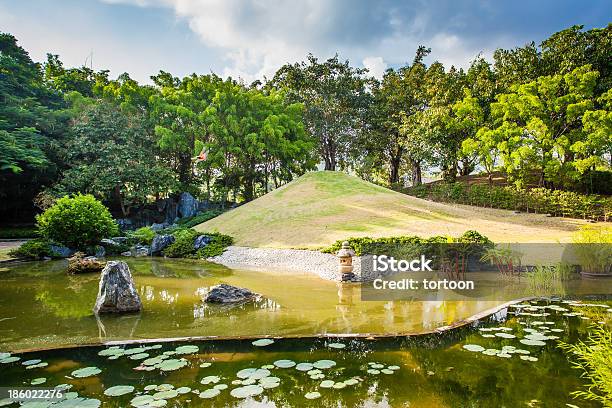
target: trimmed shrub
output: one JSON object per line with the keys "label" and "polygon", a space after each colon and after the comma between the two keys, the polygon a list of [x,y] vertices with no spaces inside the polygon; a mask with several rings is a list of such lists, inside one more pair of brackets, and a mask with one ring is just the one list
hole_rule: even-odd
{"label": "trimmed shrub", "polygon": [[44,239],[33,239],[22,244],[20,247],[10,251],[9,254],[10,256],[18,258],[35,259],[41,259],[47,257],[56,257],[51,248],[51,244],[48,240]]}
{"label": "trimmed shrub", "polygon": [[[216,233],[201,233],[191,229],[184,229],[174,232],[175,242],[168,246],[163,252],[164,256],[175,258],[188,258],[203,259],[222,254],[226,247],[233,243],[233,238],[224,234]],[[196,251],[195,246],[195,239],[202,234],[212,238],[208,245]]]}
{"label": "trimmed shrub", "polygon": [[578,218],[609,221],[612,215],[612,197],[607,196],[582,194],[570,191],[554,190],[543,188],[524,189],[513,186],[491,186],[484,184],[472,184],[458,183],[435,183],[413,187],[401,190],[407,194],[434,201],[455,203],[486,207],[547,214],[554,216]]}
{"label": "trimmed shrub", "polygon": [[119,228],[106,207],[91,195],[85,195],[77,194],[72,197],[66,196],[57,200],[54,205],[49,208],[43,213],[36,217],[39,234],[49,240],[58,242],[72,248],[84,250],[88,247],[98,244],[101,239],[116,236],[119,232]]}
{"label": "trimmed shrub", "polygon": [[143,227],[136,230],[129,235],[139,243],[147,245],[151,245],[152,242],[156,234],[156,232],[149,227]]}

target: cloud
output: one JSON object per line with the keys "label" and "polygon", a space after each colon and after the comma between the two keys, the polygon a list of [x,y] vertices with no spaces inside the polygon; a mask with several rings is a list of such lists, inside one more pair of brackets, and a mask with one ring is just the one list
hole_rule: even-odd
{"label": "cloud", "polygon": [[375,57],[371,56],[363,59],[362,63],[365,68],[368,69],[370,75],[378,79],[382,78],[387,68],[387,64],[384,61],[382,57]]}

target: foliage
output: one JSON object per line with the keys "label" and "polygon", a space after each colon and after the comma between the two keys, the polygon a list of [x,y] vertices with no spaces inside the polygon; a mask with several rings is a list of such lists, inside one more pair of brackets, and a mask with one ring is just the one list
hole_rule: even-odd
{"label": "foliage", "polygon": [[337,55],[322,62],[310,53],[304,62],[284,65],[276,73],[270,85],[285,92],[290,101],[303,104],[304,108],[303,116],[306,132],[318,142],[318,150],[327,170],[334,170],[338,167],[346,167],[351,151],[356,146],[355,137],[361,130],[366,108],[370,98],[366,88],[368,82],[364,75],[366,70],[351,67],[348,61],[341,62]]}
{"label": "foliage", "polygon": [[41,259],[47,257],[54,257],[54,254],[51,249],[51,242],[45,239],[38,238],[36,239],[30,240],[24,243],[18,248],[10,251],[9,255],[16,258],[37,259]]}
{"label": "foliage", "polygon": [[594,326],[587,340],[572,344],[560,342],[558,346],[565,351],[573,362],[573,366],[582,371],[582,377],[586,378],[588,382],[587,388],[584,390],[575,391],[573,395],[587,400],[598,401],[605,407],[612,407],[612,360],[610,357],[612,354],[612,331],[606,327],[598,326]]}
{"label": "foliage", "polygon": [[612,258],[612,227],[608,226],[597,226],[585,225],[573,234],[572,240],[578,259],[583,271],[589,273],[608,273],[612,272],[610,261]]}
{"label": "foliage", "polygon": [[43,237],[63,244],[71,248],[81,249],[85,250],[89,246],[96,245],[101,239],[117,235],[119,230],[108,209],[91,195],[78,194],[71,197],[66,196],[57,200],[55,204],[36,218],[39,234]]}
{"label": "foliage", "polygon": [[[51,191],[58,195],[77,192],[93,194],[117,208],[124,217],[129,215],[131,208],[147,203],[149,196],[161,195],[170,192],[174,186],[174,177],[169,168],[154,159],[157,153],[155,148],[154,135],[148,131],[143,115],[126,113],[110,103],[99,101],[86,107],[73,120],[71,128],[71,139],[66,145],[65,164],[68,168],[63,173],[61,178]],[[73,100],[79,99],[80,95],[73,95]]]}
{"label": "foliage", "polygon": [[0,229],[0,239],[10,239],[31,238],[36,237],[37,233],[36,229],[32,227],[4,227]]}
{"label": "foliage", "polygon": [[471,185],[459,182],[453,183],[435,183],[409,188],[402,191],[410,195],[435,201],[465,204],[477,206],[547,214],[554,216],[568,217],[608,221],[612,213],[612,198],[606,196],[582,194],[570,191],[554,190],[543,188],[537,188],[527,189],[514,186],[492,186],[480,184]]}
{"label": "foliage", "polygon": [[[225,248],[233,243],[232,237],[218,233],[200,233],[190,228],[178,230],[173,234],[176,240],[163,251],[164,256],[172,258],[192,258],[203,259],[222,254]],[[203,248],[196,250],[194,245],[197,237],[203,235],[213,239]]]}
{"label": "foliage", "polygon": [[511,276],[520,273],[521,259],[523,254],[508,247],[495,246],[497,247],[492,247],[485,251],[481,258],[481,261],[488,262],[496,266],[496,267],[502,276]]}
{"label": "foliage", "polygon": [[224,212],[224,210],[218,209],[210,210],[201,213],[192,217],[183,218],[178,220],[177,224],[181,227],[186,228],[192,228],[198,225],[211,219],[216,217]]}
{"label": "foliage", "polygon": [[328,247],[321,250],[321,252],[328,253],[335,253],[339,251],[344,241],[348,242],[358,256],[366,254],[374,255],[395,253],[400,249],[410,248],[410,252],[418,253],[429,248],[434,248],[442,244],[473,244],[481,246],[485,248],[492,246],[493,243],[486,237],[475,231],[469,230],[459,237],[437,236],[426,238],[415,236],[406,236],[379,238],[360,237],[356,238],[352,237],[345,240],[340,240]]}
{"label": "foliage", "polygon": [[146,245],[151,245],[152,242],[156,234],[156,232],[149,227],[142,227],[132,232],[131,232],[130,236],[135,239],[140,243]]}

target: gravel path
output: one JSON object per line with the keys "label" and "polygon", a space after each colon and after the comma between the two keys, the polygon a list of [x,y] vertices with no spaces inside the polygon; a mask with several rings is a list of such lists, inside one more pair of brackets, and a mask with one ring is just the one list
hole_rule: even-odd
{"label": "gravel path", "polygon": [[[235,246],[229,246],[222,255],[210,258],[207,260],[230,267],[261,270],[266,270],[283,271],[289,273],[305,273],[314,274],[324,279],[336,281],[340,281],[340,275],[338,271],[339,261],[335,255],[309,250],[282,249],[262,248],[255,248]],[[359,280],[360,274],[360,261],[359,257],[353,257],[353,264],[356,266],[354,272]]]}

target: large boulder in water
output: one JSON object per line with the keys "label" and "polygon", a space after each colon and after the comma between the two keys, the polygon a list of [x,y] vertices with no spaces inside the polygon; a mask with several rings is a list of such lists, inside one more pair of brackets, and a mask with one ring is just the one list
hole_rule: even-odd
{"label": "large boulder in water", "polygon": [[167,247],[175,241],[175,237],[171,235],[167,234],[165,235],[157,235],[153,238],[150,249],[150,254],[153,255],[158,254]]}
{"label": "large boulder in water", "polygon": [[203,300],[209,303],[221,303],[225,304],[230,303],[240,303],[254,300],[259,296],[255,293],[247,289],[233,286],[226,284],[220,284],[211,288]]}
{"label": "large boulder in water", "polygon": [[109,261],[106,266],[102,271],[96,303],[94,307],[94,313],[122,313],[137,312],[142,309],[141,301],[137,292],[128,266],[125,262],[119,261]]}
{"label": "large boulder in water", "polygon": [[182,218],[191,217],[195,216],[197,214],[199,203],[190,193],[183,192],[180,197],[178,204],[178,216]]}

